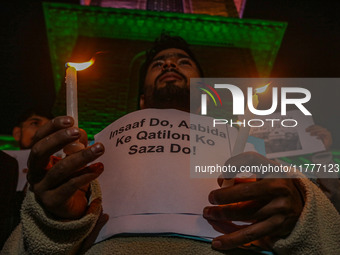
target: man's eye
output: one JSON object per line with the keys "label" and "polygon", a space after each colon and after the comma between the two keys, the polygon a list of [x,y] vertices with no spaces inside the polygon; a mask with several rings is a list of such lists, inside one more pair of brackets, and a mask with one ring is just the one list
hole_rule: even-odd
{"label": "man's eye", "polygon": [[161,61],[157,61],[152,64],[152,68],[159,67],[163,66],[163,62]]}
{"label": "man's eye", "polygon": [[39,124],[39,122],[38,121],[34,121],[29,124],[32,126],[38,126]]}
{"label": "man's eye", "polygon": [[181,65],[188,65],[192,66],[191,61],[190,61],[186,59],[181,59],[181,61],[180,59],[178,63]]}

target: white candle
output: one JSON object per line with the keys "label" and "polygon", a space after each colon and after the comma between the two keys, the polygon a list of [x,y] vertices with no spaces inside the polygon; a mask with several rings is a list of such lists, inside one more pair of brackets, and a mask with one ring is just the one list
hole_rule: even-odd
{"label": "white candle", "polygon": [[[78,110],[77,89],[77,72],[76,68],[72,66],[68,66],[66,70],[66,100],[67,116],[71,116],[74,120],[74,127],[78,127]],[[64,147],[63,151],[67,155],[77,152],[85,148],[85,145],[84,145],[77,140],[73,142]]]}
{"label": "white candle", "polygon": [[[248,120],[252,118],[253,114],[250,111],[248,107],[247,108],[244,117],[243,126],[240,126],[237,138],[232,151],[231,155],[232,157],[244,152],[245,146],[247,142],[250,130],[250,126],[248,125],[247,124]],[[223,188],[228,187],[234,185],[234,179],[224,179],[222,184],[221,187]],[[251,103],[253,104],[254,108],[257,108],[258,104],[259,103],[257,94],[255,93],[252,97],[252,102],[248,102],[248,104]],[[247,178],[252,176],[252,174],[250,173],[238,173],[235,178]]]}
{"label": "white candle", "polygon": [[74,120],[74,126],[78,128],[78,112],[77,91],[77,72],[75,68],[70,66],[66,69],[66,96],[67,112],[67,116],[71,116]]}
{"label": "white candle", "polygon": [[[94,63],[94,57],[90,61],[81,63],[74,63],[68,62],[68,66],[66,70],[66,95],[67,111],[67,115],[72,117],[74,120],[74,127],[78,127],[78,111],[77,88],[77,72],[86,69]],[[78,140],[64,147],[64,152],[69,155],[85,148],[85,146]]]}
{"label": "white candle", "polygon": [[[250,130],[250,127],[247,122],[248,122],[248,120],[252,118],[253,114],[250,112],[248,106],[247,108],[244,117],[244,121],[243,123],[244,125],[240,127],[236,141],[234,145],[233,151],[231,156],[235,156],[243,152],[244,152],[245,146],[248,139],[249,134]],[[254,108],[257,108],[258,104],[259,103],[257,94],[254,94],[252,97],[252,103],[254,106]]]}
{"label": "white candle", "polygon": [[[244,117],[244,125],[240,127],[239,131],[233,150],[231,154],[232,157],[244,152],[245,146],[249,136],[250,129],[249,125],[247,125],[248,120],[252,118],[253,114],[250,111],[248,107],[247,108]],[[257,92],[251,97],[253,102],[249,102],[249,95],[248,98],[248,105],[253,104],[254,108],[257,108],[259,102],[257,93],[261,93],[265,92],[270,83],[269,83],[263,87],[259,88],[255,90]],[[248,181],[256,181],[256,176],[250,173],[238,173],[235,178],[248,178]],[[222,184],[221,186],[222,188],[227,187],[234,185],[235,180],[233,179],[224,179]],[[251,88],[248,88],[248,95],[251,94]]]}

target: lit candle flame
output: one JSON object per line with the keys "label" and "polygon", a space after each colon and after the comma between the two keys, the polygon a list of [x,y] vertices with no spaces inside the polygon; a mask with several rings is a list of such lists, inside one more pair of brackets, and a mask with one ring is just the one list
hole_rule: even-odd
{"label": "lit candle flame", "polygon": [[268,87],[271,83],[270,81],[269,83],[262,87],[258,88],[255,89],[255,92],[258,93],[264,93]]}
{"label": "lit candle flame", "polygon": [[81,63],[67,62],[67,66],[74,67],[77,71],[81,71],[91,66],[94,62],[94,58],[93,58],[89,61]]}

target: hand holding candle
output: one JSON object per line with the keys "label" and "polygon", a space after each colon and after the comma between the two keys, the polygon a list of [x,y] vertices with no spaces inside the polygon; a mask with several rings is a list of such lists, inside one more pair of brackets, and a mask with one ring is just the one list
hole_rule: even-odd
{"label": "hand holding candle", "polygon": [[[65,80],[66,78],[66,97],[67,111],[67,115],[72,117],[74,120],[74,127],[78,127],[78,111],[77,88],[77,70],[80,71],[86,69],[94,63],[94,61],[92,58],[90,61],[82,63],[70,63],[72,62],[67,63],[66,75]],[[64,147],[64,151],[66,155],[69,155],[85,148],[85,146],[78,140]]]}

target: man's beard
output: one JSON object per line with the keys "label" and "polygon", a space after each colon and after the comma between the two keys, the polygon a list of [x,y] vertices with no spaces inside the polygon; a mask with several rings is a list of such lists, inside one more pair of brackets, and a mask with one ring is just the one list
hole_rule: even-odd
{"label": "man's beard", "polygon": [[189,111],[190,109],[190,91],[189,87],[185,86],[186,87],[180,87],[174,84],[176,81],[168,81],[165,86],[160,88],[155,87],[148,93],[146,90],[145,97],[146,106],[150,108],[160,108],[158,109],[172,108]]}
{"label": "man's beard", "polygon": [[[178,109],[186,111],[190,111],[190,88],[188,84],[187,78],[176,70],[166,70],[160,74],[155,80],[155,85],[151,88],[147,86],[145,93],[145,104],[147,108],[157,108],[161,109],[172,108]],[[183,79],[184,84],[180,86],[175,84],[177,80],[173,80],[165,82],[165,86],[161,87],[157,87],[157,82],[160,76],[167,72],[174,72],[180,75]]]}

